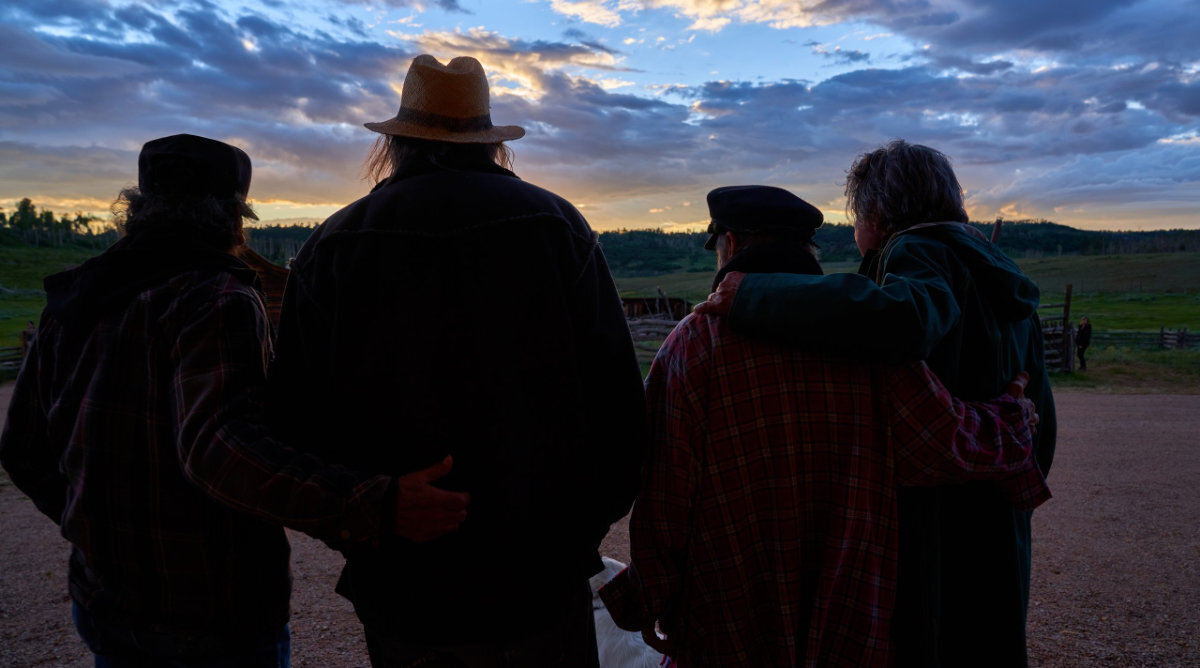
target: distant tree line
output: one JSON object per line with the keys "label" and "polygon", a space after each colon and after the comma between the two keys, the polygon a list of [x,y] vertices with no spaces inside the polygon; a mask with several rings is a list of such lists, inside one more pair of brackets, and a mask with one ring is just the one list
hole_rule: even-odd
{"label": "distant tree line", "polygon": [[273,263],[282,266],[288,266],[315,228],[311,226],[300,225],[278,226],[269,226],[248,228],[247,239],[248,246],[256,252]]}
{"label": "distant tree line", "polygon": [[[1043,220],[997,220],[991,223],[971,222],[972,226],[990,237],[997,224],[1002,225],[998,240],[1000,247],[1013,258],[1032,258],[1062,255],[1088,255],[1200,251],[1200,230],[1160,230],[1140,232],[1118,232],[1082,230]],[[703,249],[706,232],[668,233],[657,229],[621,230],[599,233],[599,239],[612,273],[619,278],[714,270],[715,255]],[[102,248],[114,242],[118,235],[112,226],[95,225],[99,218],[79,212],[58,216],[48,209],[37,209],[29,198],[24,198],[9,212],[0,207],[0,245],[58,246],[73,245]],[[313,227],[302,225],[249,227],[248,242],[251,248],[274,263],[285,266],[294,258],[313,231]],[[827,262],[856,262],[861,258],[853,238],[853,226],[845,224],[824,224],[816,231],[814,242],[818,245],[821,259]]]}
{"label": "distant tree line", "polygon": [[1011,256],[1031,258],[1061,255],[1097,255],[1200,251],[1200,230],[1110,231],[1082,230],[1043,220],[1006,221],[998,219],[993,223],[970,223],[990,236],[996,223],[1003,223],[998,242],[1002,249]]}
{"label": "distant tree line", "polygon": [[[1042,220],[999,221],[990,223],[971,222],[971,225],[990,238],[997,222],[1003,223],[997,242],[1007,254],[1016,258],[1031,258],[1062,255],[1090,255],[1159,252],[1200,251],[1200,230],[1162,230],[1142,232],[1118,232],[1082,230]],[[715,271],[715,255],[702,247],[708,235],[704,232],[668,233],[661,230],[621,230],[599,233],[599,240],[613,275],[619,277],[649,276],[680,272]],[[249,238],[250,246],[263,256],[280,265],[286,265],[312,233],[313,228],[301,225],[252,228]],[[857,262],[861,257],[853,238],[853,226],[846,224],[824,224],[816,231],[814,242],[818,245],[821,259],[827,262]]]}
{"label": "distant tree line", "polygon": [[[990,238],[997,223],[1002,223],[997,243],[1005,253],[1014,258],[1032,258],[1065,255],[1094,255],[1163,252],[1200,252],[1200,230],[1162,230],[1139,232],[1119,232],[1082,230],[1042,220],[998,221],[990,223],[971,222],[971,226]],[[704,233],[666,233],[659,230],[621,230],[599,234],[600,242],[614,277],[632,277],[691,271],[715,271],[715,255],[702,247],[708,235]],[[826,224],[817,229],[814,238],[823,262],[857,262],[862,258],[853,239],[853,226],[846,224]]]}
{"label": "distant tree line", "polygon": [[100,248],[106,247],[116,240],[118,234],[111,226],[98,230],[93,225],[99,218],[79,212],[57,216],[49,209],[38,210],[28,197],[18,201],[15,209],[9,212],[0,207],[0,244],[57,247],[76,245]]}

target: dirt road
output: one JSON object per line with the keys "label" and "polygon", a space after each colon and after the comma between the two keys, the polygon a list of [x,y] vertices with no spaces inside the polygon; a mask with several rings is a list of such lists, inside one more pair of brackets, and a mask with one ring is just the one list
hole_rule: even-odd
{"label": "dirt road", "polygon": [[[1029,625],[1031,665],[1040,666],[1200,666],[1200,410],[1200,395],[1113,395],[1061,393],[1057,396],[1060,426],[1058,454],[1049,479],[1055,497],[1034,514],[1034,567]],[[65,583],[66,545],[52,524],[4,478],[0,480],[0,666],[90,666],[90,656],[73,632]],[[367,665],[360,628],[348,604],[331,593],[342,558],[315,540],[294,534],[293,661],[295,666],[334,667]],[[623,522],[612,528],[603,552],[625,561],[629,549]],[[0,407],[6,406],[11,384],[0,386]]]}

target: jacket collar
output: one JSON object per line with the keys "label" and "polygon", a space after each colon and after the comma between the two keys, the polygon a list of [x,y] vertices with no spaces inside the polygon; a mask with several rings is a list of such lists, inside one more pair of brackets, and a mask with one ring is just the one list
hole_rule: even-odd
{"label": "jacket collar", "polygon": [[790,244],[767,244],[750,246],[740,250],[717,272],[712,285],[714,293],[725,275],[732,271],[747,273],[784,273],[822,275],[822,270],[816,259],[806,249]]}
{"label": "jacket collar", "polygon": [[107,314],[123,309],[140,293],[163,283],[177,275],[196,270],[228,271],[253,286],[257,274],[240,260],[227,253],[148,234],[123,238],[100,255],[71,270],[47,277],[44,282],[47,295],[47,313],[69,329],[88,331]]}
{"label": "jacket collar", "polygon": [[370,192],[374,192],[391,184],[407,179],[427,174],[443,172],[474,173],[493,174],[507,176],[519,179],[514,172],[494,164],[486,164],[472,165],[468,167],[449,167],[422,160],[418,161],[407,161],[394,173],[374,186]]}

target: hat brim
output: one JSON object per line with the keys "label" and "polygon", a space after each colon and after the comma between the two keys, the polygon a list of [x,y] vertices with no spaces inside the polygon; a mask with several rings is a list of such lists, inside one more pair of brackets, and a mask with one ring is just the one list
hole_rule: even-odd
{"label": "hat brim", "polygon": [[456,131],[417,124],[393,118],[386,121],[365,123],[364,126],[368,129],[381,134],[455,143],[492,143],[515,140],[525,136],[525,129],[519,126],[494,126],[486,130],[468,131]]}

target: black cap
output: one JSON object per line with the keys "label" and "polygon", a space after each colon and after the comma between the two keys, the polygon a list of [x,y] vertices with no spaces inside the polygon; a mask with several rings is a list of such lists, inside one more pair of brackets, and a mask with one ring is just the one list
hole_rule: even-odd
{"label": "black cap", "polygon": [[139,169],[138,186],[142,192],[159,194],[210,195],[221,198],[236,196],[245,198],[248,193],[251,179],[251,163],[247,154],[239,148],[211,139],[188,134],[179,134],[149,141],[142,147],[138,163]]}
{"label": "black cap", "polygon": [[775,231],[793,231],[804,234],[810,239],[815,231],[823,222],[823,214],[815,207],[788,191],[777,187],[757,185],[719,187],[709,192],[707,198],[711,220],[707,231],[710,235],[703,248],[714,251],[718,235],[725,231],[752,233]]}

